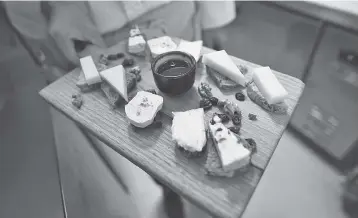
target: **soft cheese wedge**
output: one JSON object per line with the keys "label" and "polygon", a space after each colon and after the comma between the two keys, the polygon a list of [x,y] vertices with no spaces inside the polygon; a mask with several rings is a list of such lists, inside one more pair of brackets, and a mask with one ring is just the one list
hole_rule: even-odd
{"label": "soft cheese wedge", "polygon": [[225,50],[220,50],[222,51],[217,51],[213,52],[203,55],[203,57],[202,62],[207,66],[215,70],[219,73],[229,78],[242,86],[245,86],[245,77],[241,72],[239,69],[232,60]]}
{"label": "soft cheese wedge", "polygon": [[88,57],[81,58],[80,61],[81,66],[85,77],[85,79],[88,85],[90,85],[101,82],[102,81],[99,73],[91,56],[86,56]]}
{"label": "soft cheese wedge", "polygon": [[173,118],[171,130],[172,130],[172,138],[177,144],[179,146],[190,152],[201,152],[206,144],[206,134],[204,116],[204,111],[202,107],[198,109],[194,109],[183,112],[173,112],[174,117]]}
{"label": "soft cheese wedge", "polygon": [[195,59],[197,62],[199,59],[203,43],[203,41],[199,40],[200,41],[188,42],[190,41],[181,40],[181,41],[178,46],[178,49],[176,50],[188,53],[192,55]]}
{"label": "soft cheese wedge", "polygon": [[177,46],[169,36],[163,36],[161,37],[152,39],[147,42],[151,52],[154,57],[163,53],[165,53],[171,51],[175,51],[177,48]]}
{"label": "soft cheese wedge", "polygon": [[245,166],[250,163],[250,156],[251,152],[243,146],[242,142],[238,138],[238,137],[222,124],[220,119],[216,114],[209,123],[209,128],[211,136],[214,140],[214,144],[218,153],[222,166],[225,171],[236,170],[241,168]]}
{"label": "soft cheese wedge", "polygon": [[285,89],[282,85],[278,80],[271,70],[270,67],[262,67],[254,69],[253,78],[253,80],[261,93],[269,104],[274,104],[282,102],[288,95],[287,91]]}
{"label": "soft cheese wedge", "polygon": [[128,100],[127,85],[126,74],[124,69],[122,65],[119,65],[112,68],[110,68],[100,72],[101,77],[109,83],[127,102]]}
{"label": "soft cheese wedge", "polygon": [[132,125],[133,125],[140,128],[144,128],[148,126],[153,122],[157,112],[161,110],[163,105],[163,97],[144,91],[139,91],[136,95],[125,107],[125,112],[127,117]]}

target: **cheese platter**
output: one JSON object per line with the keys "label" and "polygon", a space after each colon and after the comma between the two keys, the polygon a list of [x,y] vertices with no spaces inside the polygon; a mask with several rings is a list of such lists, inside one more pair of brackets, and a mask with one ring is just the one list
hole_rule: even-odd
{"label": "cheese platter", "polygon": [[[287,93],[284,97],[285,113],[274,113],[259,105],[261,101],[263,105],[269,105],[264,97],[259,98],[258,102],[253,101],[247,93],[247,86],[254,83],[252,78],[255,69],[261,66],[229,56],[225,51],[218,52],[213,59],[204,55],[217,52],[202,46],[199,58],[197,54],[202,42],[196,42],[192,48],[189,42],[175,38],[171,38],[177,47],[169,43],[169,49],[157,49],[155,57],[148,55],[141,56],[128,54],[128,42],[120,43],[97,55],[92,57],[96,65],[101,58],[122,52],[126,55],[109,60],[105,67],[97,69],[102,81],[101,87],[93,86],[84,92],[76,84],[84,69],[78,68],[41,90],[40,95],[56,108],[100,138],[116,151],[173,189],[213,214],[222,217],[236,217],[242,213],[262,174],[268,163],[298,101],[304,86],[302,82],[289,76],[273,71],[271,72]],[[194,69],[192,83],[188,89],[184,89],[179,93],[170,93],[159,85],[155,73],[164,63],[172,61],[170,54],[174,56],[180,54],[189,65],[184,69]],[[83,100],[81,108],[73,107],[68,97],[75,93],[81,95]],[[168,58],[165,62],[160,62],[158,68],[152,64],[162,58]],[[223,88],[218,85],[221,81],[227,84],[239,84]],[[208,74],[207,61],[215,74]],[[183,67],[182,62],[178,61],[171,66]],[[133,61],[128,66],[123,59]],[[134,88],[129,89],[130,82],[135,84]],[[215,76],[220,75],[220,80],[215,80]],[[220,56],[226,65],[222,66]],[[119,66],[119,70],[110,70]],[[128,75],[135,79],[128,80]],[[117,82],[110,82],[114,77]],[[218,133],[225,129],[225,134]],[[236,155],[229,155],[233,150]],[[237,72],[242,73],[235,78]],[[192,123],[192,129],[187,128]],[[183,77],[190,74],[185,72]],[[221,71],[225,71],[224,78]],[[199,155],[185,155],[194,153]],[[231,75],[232,80],[226,76]],[[118,75],[112,73],[118,71]]]}

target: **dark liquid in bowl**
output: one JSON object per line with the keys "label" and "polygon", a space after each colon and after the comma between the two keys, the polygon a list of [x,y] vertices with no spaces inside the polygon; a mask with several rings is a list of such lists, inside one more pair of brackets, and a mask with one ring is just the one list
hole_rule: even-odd
{"label": "dark liquid in bowl", "polygon": [[159,74],[166,76],[172,77],[176,77],[187,73],[190,69],[190,64],[187,62],[183,60],[178,60],[174,59],[176,60],[170,60],[164,63],[160,66],[158,67],[157,72]]}

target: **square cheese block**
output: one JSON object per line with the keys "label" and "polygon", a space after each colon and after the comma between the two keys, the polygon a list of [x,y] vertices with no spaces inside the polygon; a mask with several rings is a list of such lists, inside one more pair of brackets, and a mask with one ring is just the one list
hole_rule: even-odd
{"label": "square cheese block", "polygon": [[188,42],[190,41],[181,40],[181,41],[178,46],[178,49],[176,50],[184,52],[191,54],[194,57],[196,61],[198,61],[200,56],[203,43],[203,41],[199,40],[200,41]]}
{"label": "square cheese block", "polygon": [[163,97],[149,92],[143,91],[139,91],[133,99],[126,105],[125,106],[125,112],[127,117],[131,124],[135,126],[140,128],[144,128],[148,126],[153,123],[154,119],[158,112],[162,109],[163,103]]}
{"label": "square cheese block", "polygon": [[246,82],[245,77],[238,68],[230,57],[225,50],[220,50],[222,51],[217,51],[213,52],[203,55],[202,62],[209,67],[215,70],[219,73],[227,77],[242,86],[245,86]]}
{"label": "square cheese block", "polygon": [[168,36],[161,36],[163,37],[156,38],[149,40],[148,41],[148,45],[151,51],[153,57],[154,57],[163,53],[165,53],[171,51],[175,51],[177,48],[177,46],[175,42]]}
{"label": "square cheese block", "polygon": [[211,136],[214,140],[214,144],[218,153],[222,166],[225,171],[236,170],[248,165],[250,163],[250,159],[251,151],[244,147],[243,144],[239,138],[227,128],[222,124],[220,119],[216,114],[210,122],[209,123],[209,128]]}
{"label": "square cheese block", "polygon": [[203,108],[197,108],[199,109],[194,109],[183,112],[173,112],[174,118],[173,116],[171,131],[172,129],[172,138],[177,144],[179,146],[190,152],[201,152],[203,148],[206,144],[206,134],[204,117],[205,117]]}
{"label": "square cheese block", "polygon": [[127,85],[126,74],[124,69],[122,65],[118,65],[118,66],[113,67],[100,72],[102,78],[107,81],[107,83],[111,86],[127,101],[128,101]]}
{"label": "square cheese block", "polygon": [[139,35],[135,36],[129,37],[128,42],[128,52],[134,54],[140,53],[145,51],[146,47],[146,42],[142,35]]}
{"label": "square cheese block", "polygon": [[84,73],[85,79],[88,85],[90,85],[101,82],[102,81],[99,73],[91,56],[86,56],[88,57],[81,58],[80,61],[81,66]]}
{"label": "square cheese block", "polygon": [[262,67],[254,69],[253,78],[253,80],[261,93],[269,104],[274,104],[282,102],[288,95],[288,93],[282,85],[278,80],[271,70],[270,67]]}

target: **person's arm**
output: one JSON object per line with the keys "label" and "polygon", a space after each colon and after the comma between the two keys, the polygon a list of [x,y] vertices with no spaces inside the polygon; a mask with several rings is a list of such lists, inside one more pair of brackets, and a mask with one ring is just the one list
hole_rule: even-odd
{"label": "person's arm", "polygon": [[198,4],[201,16],[201,23],[203,39],[205,45],[209,47],[213,48],[217,50],[223,49],[223,43],[227,38],[227,32],[224,27],[233,21],[236,17],[236,7],[234,1],[199,1]]}
{"label": "person's arm", "polygon": [[50,13],[49,32],[61,50],[68,60],[75,64],[79,64],[79,60],[75,46],[76,42],[80,44],[91,44],[96,45],[101,47],[105,47],[105,45],[101,35],[94,23],[91,16],[88,6],[86,2],[69,2],[50,2]]}

